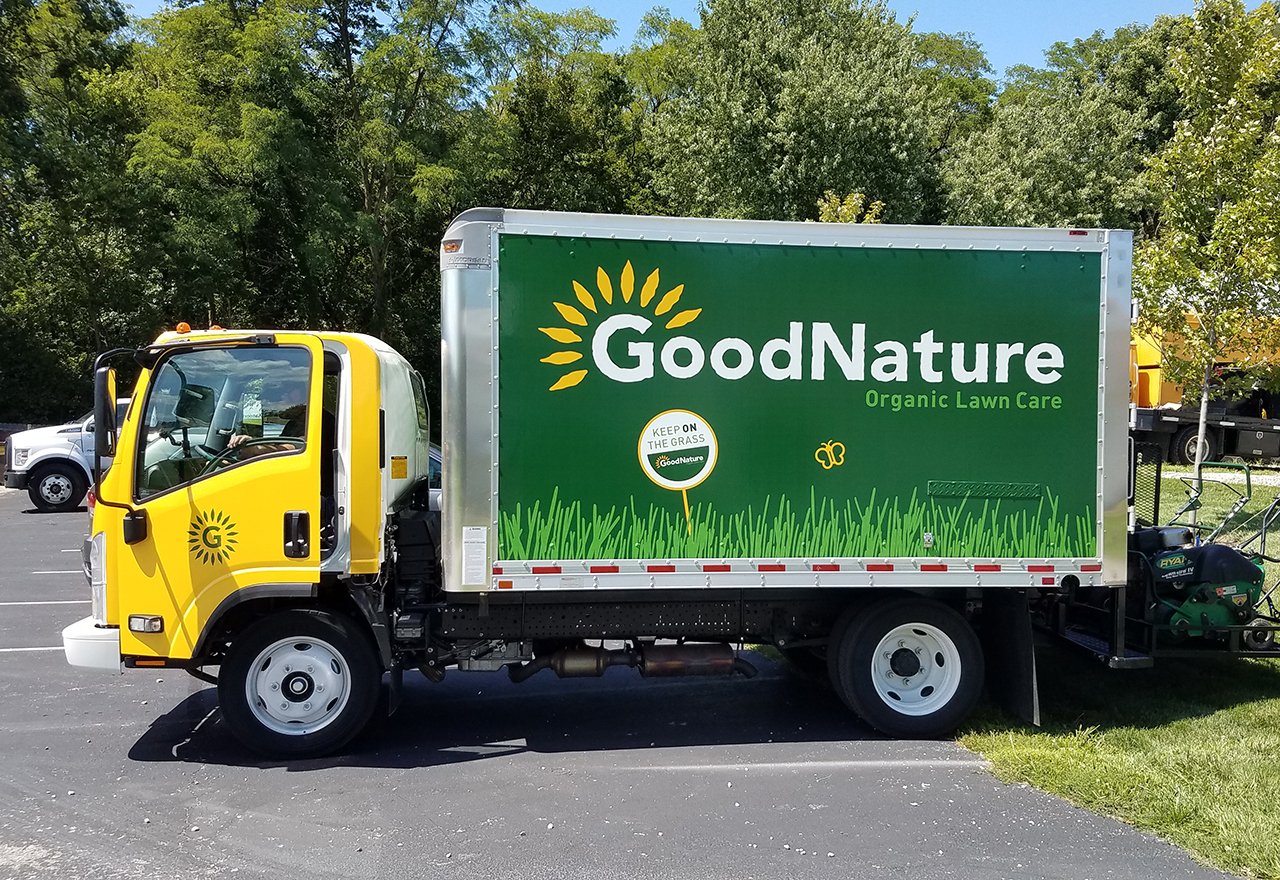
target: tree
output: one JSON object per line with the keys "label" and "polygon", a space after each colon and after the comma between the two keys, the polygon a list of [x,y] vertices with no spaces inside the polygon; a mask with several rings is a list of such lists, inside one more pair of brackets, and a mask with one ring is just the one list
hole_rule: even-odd
{"label": "tree", "polygon": [[128,137],[137,125],[134,108],[105,86],[113,74],[130,63],[134,46],[120,34],[127,18],[115,0],[45,0],[34,7],[6,1],[0,21],[0,419],[58,418],[84,411],[88,398],[88,367],[94,351],[148,320],[151,283],[147,253],[149,204],[125,173]]}
{"label": "tree", "polygon": [[943,172],[951,222],[978,225],[1125,227],[1137,206],[1130,199],[1130,189],[1139,172],[1142,158],[1132,149],[1137,123],[1133,116],[1114,104],[1104,88],[1092,88],[1081,95],[1065,89],[1032,92],[1019,102],[998,106],[990,127],[973,133],[944,159]]}
{"label": "tree", "polygon": [[888,204],[886,220],[914,222],[927,214],[926,196],[931,192],[930,119],[938,110],[919,74],[920,49],[908,26],[897,22],[886,4],[875,0],[714,0],[704,10],[701,30],[685,52],[683,63],[689,70],[689,88],[664,102],[646,132],[647,146],[654,157],[655,191],[675,211],[700,215],[790,219],[814,218],[817,199],[826,191],[863,192]]}
{"label": "tree", "polygon": [[869,203],[864,193],[851,193],[842,198],[836,193],[829,191],[817,202],[819,222],[859,223],[876,224],[881,222],[884,205],[880,200]]}
{"label": "tree", "polygon": [[996,92],[996,83],[990,77],[993,71],[983,50],[970,34],[925,33],[917,35],[920,76],[941,110],[930,117],[932,123],[931,140],[935,153],[941,153],[971,133],[986,127],[990,123],[992,102]]}
{"label": "tree", "polygon": [[491,85],[483,111],[469,114],[466,144],[455,150],[459,166],[464,169],[465,190],[473,201],[544,210],[623,211],[634,188],[628,152],[637,138],[627,117],[635,99],[622,58],[601,51],[601,40],[613,33],[613,23],[581,9],[559,14],[523,9],[507,13],[508,29],[516,35],[502,50],[509,78]]}
{"label": "tree", "polygon": [[975,129],[945,157],[943,174],[948,195],[948,216],[952,222],[991,225],[1095,226],[1148,229],[1155,220],[1155,200],[1140,177],[1148,157],[1168,139],[1179,111],[1177,90],[1168,71],[1168,55],[1176,20],[1162,16],[1152,27],[1130,26],[1108,37],[1099,32],[1070,44],[1058,42],[1046,52],[1047,68],[1014,67],[993,109],[989,126]]}
{"label": "tree", "polygon": [[[1137,249],[1134,278],[1143,329],[1177,343],[1165,348],[1165,365],[1172,379],[1200,391],[1199,436],[1203,439],[1216,364],[1228,360],[1247,377],[1264,368],[1280,346],[1280,22],[1275,6],[1266,2],[1250,13],[1240,0],[1203,0],[1193,17],[1180,25],[1170,65],[1186,111],[1168,143],[1152,161],[1146,181],[1160,197],[1159,224]],[[1205,443],[1199,442],[1195,467],[1199,479]]]}
{"label": "tree", "polygon": [[146,122],[135,139],[128,166],[133,177],[152,192],[162,208],[165,254],[156,266],[163,278],[163,303],[170,319],[224,324],[341,325],[346,315],[327,295],[335,289],[355,288],[354,254],[349,241],[353,215],[343,190],[323,83],[312,73],[306,47],[316,36],[321,19],[270,0],[255,7],[215,1],[163,12],[146,24],[151,38],[133,67],[116,78],[119,91],[137,95]]}

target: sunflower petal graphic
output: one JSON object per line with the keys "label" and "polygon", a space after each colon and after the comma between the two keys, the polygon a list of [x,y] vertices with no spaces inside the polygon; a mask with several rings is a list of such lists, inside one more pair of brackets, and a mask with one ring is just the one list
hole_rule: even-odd
{"label": "sunflower petal graphic", "polygon": [[685,326],[690,323],[698,317],[702,311],[702,308],[680,311],[665,325],[666,329],[674,329]]}
{"label": "sunflower petal graphic", "polygon": [[555,383],[550,387],[549,391],[556,391],[575,386],[581,382],[586,376],[588,371],[584,369],[569,372],[563,376]]}
{"label": "sunflower petal graphic", "polygon": [[579,326],[587,326],[588,322],[586,318],[581,311],[574,307],[560,302],[553,302],[553,305],[567,322]]}
{"label": "sunflower petal graphic", "polygon": [[659,269],[655,268],[650,274],[645,281],[641,291],[639,303],[642,308],[647,308],[656,293],[659,283]]}
{"label": "sunflower petal graphic", "polygon": [[606,304],[612,304],[613,300],[613,295],[612,282],[603,267],[597,267],[597,285],[602,297]]}
{"label": "sunflower petal graphic", "polygon": [[634,272],[632,264],[629,260],[624,265],[621,276],[621,290],[623,302],[630,303],[634,290]]}
{"label": "sunflower petal graphic", "polygon": [[566,328],[552,327],[540,327],[538,331],[542,332],[558,343],[564,344],[577,343],[582,341],[581,337],[571,330]]}
{"label": "sunflower petal graphic", "polygon": [[684,284],[676,286],[665,294],[659,302],[655,310],[655,315],[660,316],[666,314],[679,301],[684,289]]}
{"label": "sunflower petal graphic", "polygon": [[566,351],[559,351],[540,359],[540,362],[556,365],[563,365],[575,362],[583,358],[582,352]]}
{"label": "sunflower petal graphic", "polygon": [[582,284],[575,280],[572,283],[575,293],[580,303],[590,312],[596,313],[597,309],[595,303],[594,298],[591,294]]}

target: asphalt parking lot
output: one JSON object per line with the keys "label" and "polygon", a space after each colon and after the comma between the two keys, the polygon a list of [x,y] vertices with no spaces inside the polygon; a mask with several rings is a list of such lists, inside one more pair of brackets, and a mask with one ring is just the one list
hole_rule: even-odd
{"label": "asphalt parking lot", "polygon": [[212,688],[177,671],[133,671],[123,676],[83,674],[66,666],[60,647],[60,628],[90,612],[78,554],[87,515],[32,513],[25,494],[0,489],[0,878],[302,877],[317,878],[803,878],[1220,878],[1171,845],[1033,790],[998,782],[977,756],[952,743],[886,741],[859,724],[821,687],[759,657],[760,677],[733,681],[645,681],[619,668],[599,680],[558,681],[546,672],[518,687],[501,675],[452,674],[439,686],[409,678],[402,708],[338,757],[289,765],[257,762],[241,750],[220,723]]}

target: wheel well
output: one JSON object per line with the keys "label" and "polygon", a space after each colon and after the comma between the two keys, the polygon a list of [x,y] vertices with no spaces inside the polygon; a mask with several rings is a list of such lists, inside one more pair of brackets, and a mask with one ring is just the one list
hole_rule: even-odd
{"label": "wheel well", "polygon": [[861,614],[874,605],[886,600],[902,598],[929,599],[950,607],[967,618],[971,617],[969,613],[970,593],[967,588],[887,589],[852,590],[835,608],[828,621],[828,629],[826,635],[830,636],[837,626],[839,620],[847,614]]}
{"label": "wheel well", "polygon": [[217,608],[204,628],[193,652],[193,660],[198,663],[215,664],[224,656],[226,645],[241,631],[256,621],[275,613],[287,610],[323,610],[341,614],[351,619],[369,638],[371,643],[376,647],[368,622],[347,593],[339,589],[317,589],[313,586],[299,585],[267,585],[239,591],[228,597]]}
{"label": "wheel well", "polygon": [[40,459],[28,465],[28,473],[34,475],[47,466],[57,464],[64,464],[72,466],[91,486],[93,481],[92,476],[80,462],[70,457],[58,455]]}

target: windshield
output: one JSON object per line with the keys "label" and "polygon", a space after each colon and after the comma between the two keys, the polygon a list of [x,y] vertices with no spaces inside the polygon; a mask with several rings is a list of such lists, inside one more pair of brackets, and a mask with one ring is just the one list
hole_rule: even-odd
{"label": "windshield", "polygon": [[164,360],[152,377],[140,426],[135,494],[140,500],[264,454],[297,452],[305,446],[310,377],[310,354],[305,348],[246,346],[228,349],[209,349],[179,352]]}

